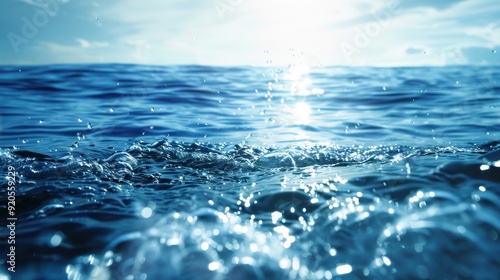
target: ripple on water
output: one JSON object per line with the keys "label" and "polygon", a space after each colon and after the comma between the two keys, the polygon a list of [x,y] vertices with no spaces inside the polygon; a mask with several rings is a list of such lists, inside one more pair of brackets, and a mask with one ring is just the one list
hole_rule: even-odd
{"label": "ripple on water", "polygon": [[[69,155],[59,158],[22,153],[3,152],[3,161],[15,159],[20,178],[19,195],[20,209],[32,216],[19,216],[29,225],[24,232],[20,229],[19,236],[29,236],[45,222],[51,220],[34,243],[44,249],[37,252],[42,256],[50,255],[49,248],[77,258],[66,266],[68,279],[153,278],[184,279],[202,275],[207,279],[293,279],[375,278],[394,279],[408,278],[431,279],[447,273],[460,278],[489,277],[488,272],[474,272],[479,266],[490,272],[500,265],[496,259],[500,221],[497,216],[499,200],[496,153],[486,149],[478,151],[486,155],[478,157],[474,149],[460,149],[448,146],[422,149],[400,146],[359,147],[317,146],[283,148],[159,141],[152,144],[136,143],[126,150],[111,153],[102,158],[94,158],[90,155]],[[456,153],[469,160],[463,162],[456,160]]]}
{"label": "ripple on water", "polygon": [[79,262],[68,266],[67,270],[69,279],[89,278],[98,275],[102,275],[103,279],[132,277],[140,279],[146,276],[152,279],[192,279],[203,275],[203,279],[279,279],[285,277],[287,272],[282,270],[279,264],[281,259],[285,256],[280,242],[268,234],[261,232],[255,228],[242,222],[239,217],[206,208],[202,208],[191,213],[181,213],[177,212],[160,219],[156,225],[142,232],[135,232],[120,236],[111,242],[101,255],[93,255],[79,258]]}

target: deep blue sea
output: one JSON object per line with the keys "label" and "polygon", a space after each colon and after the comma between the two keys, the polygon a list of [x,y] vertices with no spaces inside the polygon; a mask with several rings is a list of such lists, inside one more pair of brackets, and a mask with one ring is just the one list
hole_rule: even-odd
{"label": "deep blue sea", "polygon": [[[268,67],[151,66],[116,64],[83,65],[0,66],[0,210],[1,230],[0,279],[240,279],[497,279],[500,271],[500,68],[485,67],[402,68]],[[15,239],[15,272],[9,271],[9,253]],[[15,229],[4,227],[14,220]]]}

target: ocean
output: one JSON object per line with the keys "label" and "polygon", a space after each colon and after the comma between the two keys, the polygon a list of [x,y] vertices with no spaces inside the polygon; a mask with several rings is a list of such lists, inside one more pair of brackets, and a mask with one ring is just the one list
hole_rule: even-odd
{"label": "ocean", "polygon": [[0,279],[385,279],[497,279],[500,270],[500,67],[454,67],[380,68],[312,67],[301,65],[258,67],[164,66],[116,64],[0,66],[0,218],[2,222],[0,249]]}

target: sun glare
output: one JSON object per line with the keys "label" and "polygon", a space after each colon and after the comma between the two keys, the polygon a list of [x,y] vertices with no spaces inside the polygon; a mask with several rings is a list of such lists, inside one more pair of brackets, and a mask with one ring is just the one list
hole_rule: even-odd
{"label": "sun glare", "polygon": [[288,65],[289,58],[288,54],[285,50],[292,48],[296,50],[298,55],[303,52],[314,65],[322,65],[325,57],[331,58],[332,55],[337,56],[337,48],[333,44],[337,43],[338,35],[337,29],[332,31],[331,26],[342,19],[356,15],[351,7],[353,4],[347,4],[343,1],[335,0],[301,1],[275,0],[277,1],[254,1],[248,2],[249,9],[253,12],[249,18],[254,16],[257,23],[252,27],[253,33],[266,48],[270,50],[272,65],[280,66],[284,66]]}
{"label": "sun glare", "polygon": [[290,112],[293,117],[293,121],[295,124],[304,125],[308,125],[310,122],[311,110],[310,105],[305,102],[299,102],[295,104],[294,104],[290,111],[292,112]]}
{"label": "sun glare", "polygon": [[297,60],[292,62],[289,67],[287,72],[283,74],[283,78],[289,89],[289,94],[293,103],[285,106],[285,113],[291,118],[289,122],[290,123],[301,125],[306,125],[310,124],[312,111],[310,105],[304,101],[304,97],[312,95],[320,95],[324,93],[324,90],[319,88],[312,88],[312,82],[310,78],[310,69],[307,63],[303,61],[300,61],[300,56]]}

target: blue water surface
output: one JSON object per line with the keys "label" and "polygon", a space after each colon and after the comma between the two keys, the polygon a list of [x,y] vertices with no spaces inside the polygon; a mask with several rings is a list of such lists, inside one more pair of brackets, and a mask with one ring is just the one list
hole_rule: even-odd
{"label": "blue water surface", "polygon": [[[0,278],[10,279],[452,279],[498,279],[500,265],[500,67],[389,68],[308,68],[300,65],[278,68],[98,64],[92,65],[0,66],[0,184],[0,220],[8,221],[8,182],[15,180],[15,253],[16,273],[8,271],[8,244],[1,241]],[[10,231],[2,226],[1,238],[6,241]],[[14,167],[16,177],[7,174]]]}

